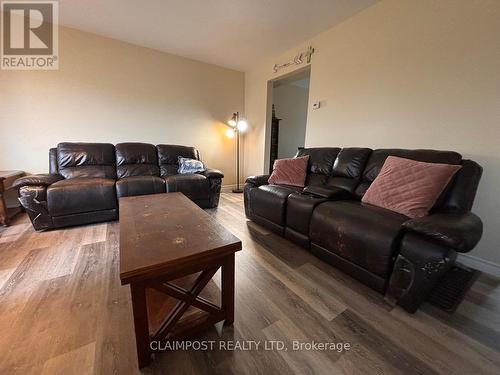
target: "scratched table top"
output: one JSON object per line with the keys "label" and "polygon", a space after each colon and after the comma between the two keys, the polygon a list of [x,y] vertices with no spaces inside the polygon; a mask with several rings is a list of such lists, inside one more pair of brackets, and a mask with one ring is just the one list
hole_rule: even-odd
{"label": "scratched table top", "polygon": [[127,284],[133,279],[155,273],[167,271],[194,261],[201,262],[205,259],[241,250],[241,241],[226,229],[215,219],[181,193],[163,193],[157,194],[120,198],[120,277],[123,284]]}

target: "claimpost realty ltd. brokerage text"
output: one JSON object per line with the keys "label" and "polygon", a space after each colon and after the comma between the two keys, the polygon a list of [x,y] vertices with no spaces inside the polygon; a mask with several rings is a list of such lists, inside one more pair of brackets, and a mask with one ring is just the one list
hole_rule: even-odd
{"label": "claimpost realty ltd. brokerage text", "polygon": [[201,340],[197,341],[150,341],[150,350],[155,351],[190,350],[199,351],[215,350],[226,351],[257,351],[261,350],[270,351],[334,351],[340,353],[351,349],[351,344],[345,342],[315,341],[293,340],[289,341],[275,340],[265,340],[261,341],[251,340]]}

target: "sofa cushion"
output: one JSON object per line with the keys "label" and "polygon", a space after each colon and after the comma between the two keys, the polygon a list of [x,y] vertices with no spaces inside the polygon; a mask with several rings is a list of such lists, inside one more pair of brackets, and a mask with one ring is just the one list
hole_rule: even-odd
{"label": "sofa cushion", "polygon": [[118,208],[115,190],[115,181],[111,179],[99,178],[87,178],[82,177],[62,180],[50,185],[47,191],[47,200],[49,215],[56,216]]}
{"label": "sofa cushion", "polygon": [[312,215],[314,208],[321,203],[325,202],[327,198],[311,194],[293,193],[288,196],[286,210],[286,226],[291,229],[306,236],[309,236],[309,228]]}
{"label": "sofa cushion", "polygon": [[179,155],[178,159],[178,163],[179,167],[178,170],[178,174],[188,174],[201,173],[205,171],[206,169],[203,163],[197,159],[185,158]]}
{"label": "sofa cushion", "polygon": [[422,217],[426,216],[455,173],[461,168],[461,166],[445,164],[420,162],[408,159],[389,156],[386,160],[379,174],[370,186],[364,195],[362,201],[376,206],[385,208],[405,215],[412,218]]}
{"label": "sofa cushion", "polygon": [[123,178],[133,176],[159,176],[159,170],[157,154],[155,146],[151,144],[141,143],[121,143],[116,145],[116,154],[117,176],[119,178]]}
{"label": "sofa cushion", "polygon": [[67,179],[80,177],[116,179],[115,154],[115,149],[112,144],[102,143],[60,143],[57,147],[57,158],[58,170],[61,175]]}
{"label": "sofa cushion", "polygon": [[398,149],[377,149],[372,152],[367,162],[361,178],[361,181],[355,190],[355,194],[360,198],[362,197],[370,185],[378,175],[385,161],[388,156],[395,156],[412,160],[433,163],[438,163],[456,165],[460,164],[462,159],[461,155],[459,153],[451,151],[428,150],[422,149],[418,150]]}
{"label": "sofa cushion", "polygon": [[407,217],[389,210],[365,204],[355,201],[329,201],[321,204],[314,210],[310,227],[310,238],[311,242],[383,278],[387,278],[390,274],[402,231],[401,224],[409,219]]}
{"label": "sofa cushion", "polygon": [[151,194],[160,193],[165,193],[165,182],[162,178],[155,176],[132,176],[119,179],[116,183],[116,188],[117,196],[120,197]]}
{"label": "sofa cushion", "polygon": [[191,159],[200,160],[199,153],[197,149],[193,147],[174,145],[156,145],[157,150],[160,169],[160,176],[164,177],[178,174],[178,156]]}
{"label": "sofa cushion", "polygon": [[210,191],[209,184],[209,180],[204,176],[200,174],[178,174],[176,175],[172,175],[164,178],[166,185],[166,192],[181,192],[188,197],[193,200],[197,200],[208,199]]}
{"label": "sofa cushion", "polygon": [[285,185],[304,187],[305,182],[309,156],[307,156],[293,158],[279,159],[274,161],[274,168],[272,173],[268,180],[270,184]]}
{"label": "sofa cushion", "polygon": [[299,192],[303,189],[297,187],[289,186],[267,185],[264,185],[250,190],[251,209],[254,214],[267,219],[272,222],[283,227],[285,225],[286,205],[288,196],[295,192]]}

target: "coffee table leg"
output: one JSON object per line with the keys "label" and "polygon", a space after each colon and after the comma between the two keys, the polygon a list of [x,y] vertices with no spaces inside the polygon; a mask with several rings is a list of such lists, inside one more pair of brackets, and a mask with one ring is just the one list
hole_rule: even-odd
{"label": "coffee table leg", "polygon": [[225,320],[224,325],[231,325],[234,321],[234,303],[235,281],[235,257],[234,253],[227,257],[222,266],[222,307],[225,311],[226,316]]}
{"label": "coffee table leg", "polygon": [[138,361],[139,369],[149,365],[151,361],[150,339],[149,334],[149,327],[145,286],[135,284],[131,283],[131,293],[132,301],[135,332]]}

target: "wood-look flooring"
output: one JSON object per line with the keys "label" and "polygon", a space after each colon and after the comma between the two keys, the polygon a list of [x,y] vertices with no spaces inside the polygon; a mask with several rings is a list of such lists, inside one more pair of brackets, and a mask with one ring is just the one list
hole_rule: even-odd
{"label": "wood-look flooring", "polygon": [[[219,208],[209,212],[243,241],[243,251],[236,254],[236,313],[234,327],[224,328],[220,338],[215,328],[196,338],[210,340],[279,340],[290,344],[291,340],[350,343],[352,349],[341,353],[334,351],[250,350],[175,351],[159,354],[145,373],[156,374],[471,374],[500,374],[500,280],[484,275],[475,283],[456,313],[450,316],[426,303],[414,316],[388,305],[380,295],[284,239],[245,220],[241,195],[222,194]],[[129,287],[120,285],[118,274],[119,250],[118,242],[119,222],[114,222],[36,233],[24,213],[9,227],[0,229],[0,374],[138,374]],[[215,295],[221,282],[218,273],[209,285]]]}

